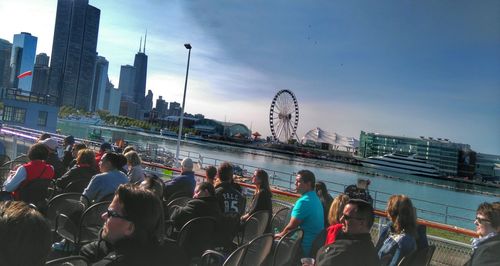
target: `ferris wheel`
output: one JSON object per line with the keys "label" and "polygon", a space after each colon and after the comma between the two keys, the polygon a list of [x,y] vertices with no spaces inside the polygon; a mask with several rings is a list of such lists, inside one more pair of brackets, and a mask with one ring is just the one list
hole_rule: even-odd
{"label": "ferris wheel", "polygon": [[278,141],[287,143],[291,139],[295,137],[299,119],[299,109],[297,100],[295,96],[292,91],[284,89],[286,90],[280,90],[274,97],[271,104],[269,117],[270,123],[270,127],[273,138]]}

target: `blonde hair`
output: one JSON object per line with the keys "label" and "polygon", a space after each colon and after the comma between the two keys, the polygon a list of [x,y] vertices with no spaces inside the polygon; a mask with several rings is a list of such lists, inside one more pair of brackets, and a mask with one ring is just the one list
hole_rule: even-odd
{"label": "blonde hair", "polygon": [[334,199],[330,207],[328,215],[328,221],[330,225],[338,224],[340,223],[340,219],[343,215],[343,210],[345,206],[349,200],[349,197],[345,194],[341,193]]}
{"label": "blonde hair", "polygon": [[142,162],[137,152],[133,151],[128,151],[124,156],[126,157],[127,161],[130,165],[135,166],[140,165]]}

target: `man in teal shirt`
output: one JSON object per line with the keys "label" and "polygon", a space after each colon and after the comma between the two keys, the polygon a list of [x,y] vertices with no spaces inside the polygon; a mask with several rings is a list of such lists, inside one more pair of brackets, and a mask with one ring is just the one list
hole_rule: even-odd
{"label": "man in teal shirt", "polygon": [[297,192],[302,195],[296,202],[293,208],[290,221],[283,231],[276,235],[275,238],[280,238],[290,231],[300,226],[304,232],[302,243],[303,256],[308,257],[315,257],[316,254],[310,254],[312,243],[316,237],[324,228],[324,217],[323,208],[320,200],[314,191],[315,185],[315,176],[310,170],[300,170],[297,175],[295,184]]}

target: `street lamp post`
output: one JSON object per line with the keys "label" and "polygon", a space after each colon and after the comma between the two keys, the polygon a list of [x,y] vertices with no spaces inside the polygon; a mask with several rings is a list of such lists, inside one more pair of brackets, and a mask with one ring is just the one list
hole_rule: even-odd
{"label": "street lamp post", "polygon": [[187,67],[186,72],[185,82],[183,98],[181,110],[181,114],[180,118],[178,135],[176,151],[176,161],[178,167],[179,165],[179,161],[180,143],[183,126],[184,113],[185,107],[185,102],[187,85],[189,69],[190,59],[190,55],[192,46],[188,43],[187,43],[183,45],[185,46],[185,48],[189,50],[188,55]]}

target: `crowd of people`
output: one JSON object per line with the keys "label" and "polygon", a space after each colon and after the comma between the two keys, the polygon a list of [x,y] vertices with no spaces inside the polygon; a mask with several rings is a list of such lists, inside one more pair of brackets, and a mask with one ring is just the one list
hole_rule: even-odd
{"label": "crowd of people", "polygon": [[[58,141],[47,134],[42,134],[35,144],[30,147],[27,156],[30,161],[15,168],[3,184],[0,201],[0,260],[2,265],[43,265],[48,258],[62,255],[79,254],[93,265],[185,265],[189,263],[186,252],[172,241],[187,222],[197,217],[212,217],[216,222],[216,236],[213,245],[228,254],[238,246],[233,240],[247,220],[258,212],[265,211],[270,218],[273,213],[272,192],[267,171],[258,168],[252,175],[253,195],[248,205],[242,188],[233,178],[234,169],[232,163],[224,162],[217,167],[211,166],[205,167],[205,178],[202,183],[196,181],[193,162],[189,157],[181,161],[181,174],[167,181],[145,171],[139,154],[132,146],[128,146],[120,153],[114,152],[110,143],[103,143],[96,152],[69,136],[64,139],[61,158],[57,156]],[[325,183],[317,180],[313,172],[301,169],[297,174],[295,182],[296,192],[300,195],[291,210],[289,221],[280,232],[275,232],[268,226],[265,231],[275,233],[274,238],[278,240],[297,228],[304,230],[300,250],[293,260],[300,266],[300,258],[315,258],[315,265],[398,265],[402,259],[420,250],[429,248],[425,228],[417,223],[416,210],[410,198],[404,195],[393,195],[389,198],[386,210],[388,223],[381,227],[378,240],[374,243],[370,234],[375,219],[374,210],[371,202],[358,194],[338,194],[334,199],[329,193]],[[43,212],[43,207],[23,202],[22,192],[27,185],[37,179],[54,180],[55,193],[65,193],[75,182],[81,182],[80,188],[82,208],[72,210],[70,215],[77,223],[84,210],[93,203],[109,201],[109,207],[102,215],[103,227],[97,240],[82,246],[72,246],[63,239],[54,238]],[[478,207],[475,221],[478,237],[472,240],[473,253],[466,265],[500,265],[500,202],[489,203],[485,202]],[[174,205],[167,204],[179,198],[187,199],[185,204]],[[166,231],[166,221],[173,227]]]}

